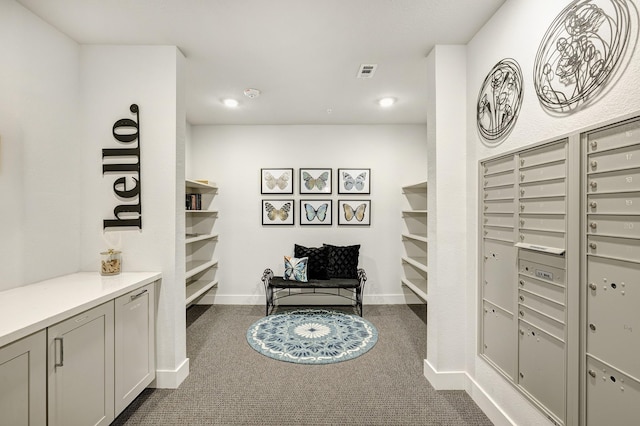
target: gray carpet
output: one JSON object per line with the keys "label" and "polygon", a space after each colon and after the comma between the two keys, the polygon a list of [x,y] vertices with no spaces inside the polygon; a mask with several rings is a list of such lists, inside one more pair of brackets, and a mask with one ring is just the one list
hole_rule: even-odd
{"label": "gray carpet", "polygon": [[187,311],[187,355],[190,359],[190,375],[177,390],[147,389],[115,420],[114,425],[416,425],[492,425],[488,419],[465,392],[459,391],[435,391],[423,376],[423,361],[426,356],[426,305],[365,305],[365,317],[378,328],[379,339],[375,347],[367,353],[355,359],[335,364],[321,365],[294,364],[270,359],[253,350],[246,341],[246,329],[264,315],[264,306],[215,306],[194,306]]}

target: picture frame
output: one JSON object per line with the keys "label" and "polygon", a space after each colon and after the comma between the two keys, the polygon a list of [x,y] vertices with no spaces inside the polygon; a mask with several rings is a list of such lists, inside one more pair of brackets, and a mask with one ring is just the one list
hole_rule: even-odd
{"label": "picture frame", "polygon": [[338,209],[337,213],[338,221],[338,225],[345,226],[371,226],[371,200],[353,199],[342,199],[338,201]]}
{"label": "picture frame", "polygon": [[299,194],[332,194],[333,178],[332,168],[299,168]]}
{"label": "picture frame", "polygon": [[273,225],[294,225],[295,209],[295,204],[293,199],[264,199],[261,201],[262,215],[262,225],[272,226]]}
{"label": "picture frame", "polygon": [[260,173],[261,185],[261,194],[293,194],[294,182],[294,177],[293,168],[262,168]]}
{"label": "picture frame", "polygon": [[370,189],[371,169],[367,168],[352,169],[342,168],[338,168],[338,194],[370,194]]}
{"label": "picture frame", "polygon": [[333,208],[333,201],[330,199],[300,199],[299,220],[299,225],[307,225],[330,226],[332,225]]}

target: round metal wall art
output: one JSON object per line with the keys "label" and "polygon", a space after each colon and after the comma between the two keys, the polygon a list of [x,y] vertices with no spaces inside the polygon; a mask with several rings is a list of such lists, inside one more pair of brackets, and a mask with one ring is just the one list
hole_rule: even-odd
{"label": "round metal wall art", "polygon": [[620,66],[628,46],[631,34],[631,20],[630,7],[627,0],[575,0],[559,14],[548,29],[539,47],[534,63],[534,85],[539,100],[543,107],[554,113],[570,113],[596,96],[604,87]]}
{"label": "round metal wall art", "polygon": [[480,134],[485,140],[494,142],[504,139],[512,130],[515,125],[523,100],[523,78],[520,66],[514,59],[506,58],[497,63],[485,78],[478,95],[477,108],[477,125]]}

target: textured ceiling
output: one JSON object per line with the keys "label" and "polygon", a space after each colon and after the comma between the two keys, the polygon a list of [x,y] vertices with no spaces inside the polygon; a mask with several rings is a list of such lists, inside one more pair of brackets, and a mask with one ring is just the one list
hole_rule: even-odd
{"label": "textured ceiling", "polygon": [[[187,120],[193,124],[355,124],[426,123],[426,56],[435,44],[466,44],[505,0],[122,0],[18,0],[28,9],[81,44],[175,45],[185,54],[187,67]],[[361,63],[379,64],[375,76],[370,79],[357,79],[356,75]],[[379,108],[375,101],[384,96],[397,97],[397,105],[388,109]],[[239,108],[229,109],[220,104],[224,97],[234,97],[240,101]],[[250,87],[260,89],[263,95],[255,99],[244,97],[243,90]]]}

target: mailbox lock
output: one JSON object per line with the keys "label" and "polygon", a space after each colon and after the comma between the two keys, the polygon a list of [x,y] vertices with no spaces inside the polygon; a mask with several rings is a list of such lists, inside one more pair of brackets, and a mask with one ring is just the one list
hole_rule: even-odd
{"label": "mailbox lock", "polygon": [[525,193],[525,189],[520,189],[521,196],[522,195],[526,194]]}
{"label": "mailbox lock", "polygon": [[484,182],[484,186],[487,186],[488,184],[488,180],[485,180]]}
{"label": "mailbox lock", "polygon": [[591,143],[591,147],[593,150],[597,149],[597,141],[592,141]]}
{"label": "mailbox lock", "polygon": [[596,327],[592,322],[590,325],[589,323],[589,328],[593,331],[597,330],[596,329]]}
{"label": "mailbox lock", "polygon": [[521,335],[524,335],[524,333],[525,335],[524,330],[520,329],[519,331]]}
{"label": "mailbox lock", "polygon": [[525,179],[525,174],[523,173],[520,174],[520,179],[523,180]]}
{"label": "mailbox lock", "polygon": [[484,206],[484,210],[488,210],[488,207],[490,206],[486,205]]}
{"label": "mailbox lock", "polygon": [[525,283],[524,280],[519,280],[519,284],[522,286],[524,286]]}
{"label": "mailbox lock", "polygon": [[596,181],[592,181],[591,180],[590,185],[592,189],[596,189],[597,187],[597,183]]}
{"label": "mailbox lock", "polygon": [[524,311],[520,310],[519,313],[520,316],[523,317],[524,317],[525,314]]}
{"label": "mailbox lock", "polygon": [[520,239],[523,240],[525,239],[525,235],[524,234],[520,234]]}
{"label": "mailbox lock", "polygon": [[589,226],[593,229],[597,228],[597,223],[595,222],[590,222]]}
{"label": "mailbox lock", "polygon": [[595,168],[593,169],[597,168],[597,161],[593,160],[590,164],[592,168]]}
{"label": "mailbox lock", "polygon": [[524,298],[525,299],[523,295],[520,295],[519,298],[520,301],[523,302],[524,302]]}
{"label": "mailbox lock", "polygon": [[525,223],[525,220],[524,219],[520,219],[520,224],[522,227]]}
{"label": "mailbox lock", "polygon": [[589,287],[590,289],[595,291],[597,288],[596,284],[594,283],[589,283]]}
{"label": "mailbox lock", "polygon": [[486,191],[484,194],[484,198],[487,198],[488,197],[488,193]]}
{"label": "mailbox lock", "polygon": [[520,209],[523,210],[525,209],[525,205],[524,204],[520,204]]}
{"label": "mailbox lock", "polygon": [[590,207],[595,209],[597,206],[597,202],[593,201],[590,203]]}
{"label": "mailbox lock", "polygon": [[590,369],[588,372],[589,375],[593,378],[597,377],[596,376],[596,372],[595,371]]}
{"label": "mailbox lock", "polygon": [[519,374],[520,378],[524,378],[524,374],[520,372]]}
{"label": "mailbox lock", "polygon": [[595,249],[597,248],[597,244],[595,242],[591,242],[589,245],[589,246],[591,249]]}
{"label": "mailbox lock", "polygon": [[520,164],[523,165],[525,164],[525,159],[523,158],[520,159]]}

